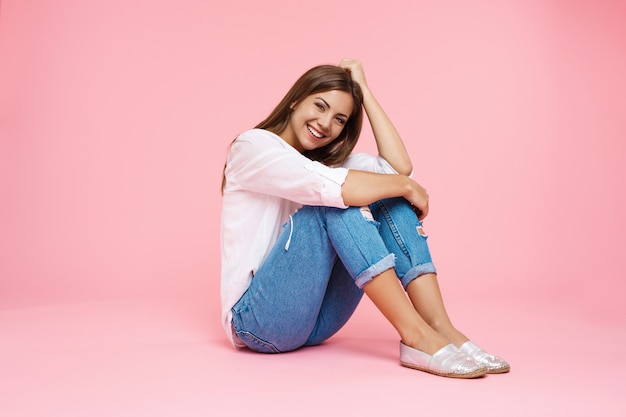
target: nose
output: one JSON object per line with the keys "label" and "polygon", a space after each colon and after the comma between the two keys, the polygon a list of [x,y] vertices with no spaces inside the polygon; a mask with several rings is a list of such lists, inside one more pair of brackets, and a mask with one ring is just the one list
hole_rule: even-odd
{"label": "nose", "polygon": [[326,114],[322,116],[321,116],[318,121],[321,127],[325,128],[323,129],[327,129],[329,128],[331,124],[331,120],[333,116],[330,114]]}

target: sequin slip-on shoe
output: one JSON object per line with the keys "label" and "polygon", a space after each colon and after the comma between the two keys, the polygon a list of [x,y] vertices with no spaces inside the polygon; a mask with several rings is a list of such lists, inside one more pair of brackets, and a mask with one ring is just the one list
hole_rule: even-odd
{"label": "sequin slip-on shoe", "polygon": [[427,354],[400,342],[400,362],[402,366],[427,372],[440,376],[456,378],[474,378],[482,376],[487,373],[487,367],[477,362],[462,352],[452,344],[448,344],[440,349],[432,355]]}

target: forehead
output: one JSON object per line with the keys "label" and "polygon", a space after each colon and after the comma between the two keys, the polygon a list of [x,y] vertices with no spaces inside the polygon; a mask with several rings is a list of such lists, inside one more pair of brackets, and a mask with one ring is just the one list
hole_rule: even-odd
{"label": "forehead", "polygon": [[328,91],[315,93],[307,97],[308,100],[313,100],[320,99],[325,101],[330,107],[332,111],[346,115],[350,115],[352,112],[354,102],[351,94],[347,92],[339,90],[332,90]]}

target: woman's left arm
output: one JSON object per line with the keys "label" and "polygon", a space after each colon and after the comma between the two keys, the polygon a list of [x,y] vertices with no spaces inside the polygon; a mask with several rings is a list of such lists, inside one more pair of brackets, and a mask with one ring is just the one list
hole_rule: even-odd
{"label": "woman's left arm", "polygon": [[400,136],[393,124],[372,93],[367,84],[363,68],[360,61],[351,59],[343,59],[338,66],[350,72],[352,79],[359,84],[363,92],[363,105],[371,126],[377,145],[379,155],[385,159],[400,174],[409,176],[412,172],[412,163]]}

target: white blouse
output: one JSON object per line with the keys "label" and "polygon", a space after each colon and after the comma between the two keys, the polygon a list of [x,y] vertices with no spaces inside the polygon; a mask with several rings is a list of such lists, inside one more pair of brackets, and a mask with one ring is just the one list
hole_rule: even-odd
{"label": "white blouse", "polygon": [[226,182],[223,192],[221,227],[221,287],[222,323],[229,339],[233,343],[231,327],[232,307],[246,291],[254,275],[276,241],[283,225],[295,211],[304,205],[314,205],[347,208],[341,196],[341,188],[349,169],[354,169],[382,173],[397,173],[382,157],[365,154],[353,154],[339,167],[330,167],[309,159],[300,153],[276,134],[258,128],[243,132],[233,143],[228,154],[225,172]]}

